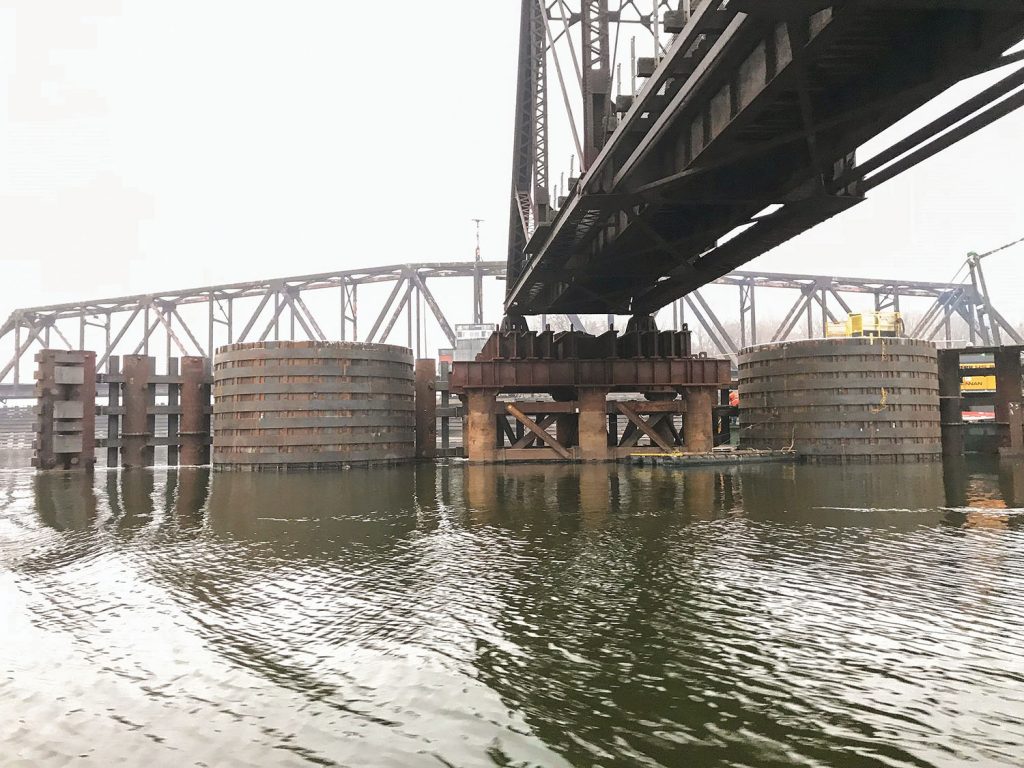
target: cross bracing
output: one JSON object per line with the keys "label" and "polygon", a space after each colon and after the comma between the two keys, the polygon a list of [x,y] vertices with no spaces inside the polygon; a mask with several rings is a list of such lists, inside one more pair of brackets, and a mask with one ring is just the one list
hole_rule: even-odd
{"label": "cross bracing", "polygon": [[[456,337],[450,307],[482,302],[483,279],[502,281],[506,279],[506,263],[487,261],[472,263],[415,263],[315,274],[25,308],[13,311],[0,329],[5,361],[0,369],[0,398],[32,397],[33,356],[40,348],[95,349],[100,373],[112,355],[152,354],[209,356],[211,350],[223,344],[272,339],[307,339],[405,343],[419,355],[434,353],[426,344],[426,326],[429,319],[446,347],[454,345]],[[954,324],[964,328],[965,340],[979,344],[1024,343],[1024,339],[990,301],[978,267],[964,283],[952,283],[738,271],[715,280],[717,295],[698,290],[669,306],[658,320],[664,328],[685,322],[704,333],[709,353],[733,356],[744,346],[788,339],[797,334],[822,335],[825,323],[838,321],[854,308],[854,295],[873,297],[869,309],[903,311],[911,299],[925,308],[910,333],[918,338],[953,340]],[[787,292],[796,298],[780,323],[770,323],[764,295],[769,290],[778,297],[770,307],[786,306],[778,302]],[[585,321],[571,313],[566,324],[583,330]],[[370,297],[367,287],[379,286]],[[446,280],[443,294],[437,285]]]}
{"label": "cross bracing", "polygon": [[[863,202],[871,190],[968,137],[1024,105],[1024,51],[1011,52],[1024,36],[1024,5],[1017,0],[524,0],[513,164],[522,178],[513,182],[506,311],[510,317],[557,312],[640,314],[655,312],[807,230]],[[928,103],[940,114],[870,158],[857,158],[860,149]],[[576,165],[551,194],[527,183],[539,177],[554,185],[547,155],[560,142],[576,150]],[[933,100],[975,76],[1000,70],[1002,78],[952,108]],[[545,88],[557,81],[567,125],[552,133],[557,118]],[[639,40],[647,55],[624,57],[623,39]]]}

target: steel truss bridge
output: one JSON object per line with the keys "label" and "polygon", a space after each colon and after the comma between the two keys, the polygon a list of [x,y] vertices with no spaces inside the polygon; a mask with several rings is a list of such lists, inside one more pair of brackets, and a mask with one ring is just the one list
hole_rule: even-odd
{"label": "steel truss bridge", "polygon": [[[559,312],[639,314],[654,312],[863,200],[877,186],[1024,105],[1024,70],[1019,69],[862,163],[854,155],[860,147],[949,88],[973,76],[1024,60],[1024,54],[1005,54],[1024,37],[1024,3],[1017,0],[537,0],[522,0],[511,200],[506,311],[511,322],[524,315]],[[558,184],[550,169],[552,104],[563,106],[580,166]],[[624,59],[622,40],[638,32],[652,55]],[[549,82],[559,85],[550,99]]]}
{"label": "steel truss bridge", "polygon": [[[382,342],[397,338],[421,355],[427,350],[426,329],[431,318],[446,342],[454,347],[456,336],[446,306],[473,307],[475,316],[484,303],[484,280],[506,280],[505,262],[403,264],[70,303],[15,310],[0,328],[0,342],[13,350],[0,372],[0,399],[33,398],[34,351],[45,347],[97,350],[97,370],[105,373],[110,356],[128,354],[205,355],[222,344],[273,339],[344,340]],[[953,323],[967,332],[970,342],[983,344],[1024,343],[1019,333],[990,302],[980,265],[972,262],[969,279],[964,284],[737,271],[713,281],[716,285],[734,287],[738,301],[728,314],[712,309],[712,302],[721,310],[723,303],[697,290],[672,303],[671,318],[661,322],[678,330],[684,321],[705,331],[712,353],[734,356],[742,346],[788,339],[798,332],[823,335],[825,322],[840,320],[868,295],[875,310],[905,310],[909,299],[928,307],[911,334],[919,338],[952,340]],[[779,326],[769,329],[762,313],[759,321],[758,298],[771,288],[772,292],[796,297]],[[360,287],[378,286],[372,305],[364,299],[360,308]],[[433,292],[439,280],[462,282],[447,286],[440,302]],[[567,321],[582,331],[583,319],[571,313]],[[726,329],[738,323],[738,336]],[[601,322],[614,322],[603,315]]]}

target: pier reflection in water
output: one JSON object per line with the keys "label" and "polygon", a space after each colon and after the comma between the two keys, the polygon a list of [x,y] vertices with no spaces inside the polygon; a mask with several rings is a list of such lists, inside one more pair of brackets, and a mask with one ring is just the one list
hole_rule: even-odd
{"label": "pier reflection in water", "polygon": [[727,470],[608,467],[426,465],[316,474],[214,474],[197,469],[81,474],[6,471],[0,478],[0,619],[8,626],[0,682],[0,743],[28,764],[63,764],[86,754],[103,763],[412,766],[421,765],[946,765],[972,759],[986,765],[1018,765],[1024,739],[1024,694],[1021,690],[1024,472],[1018,465],[961,463],[897,467],[766,466]]}

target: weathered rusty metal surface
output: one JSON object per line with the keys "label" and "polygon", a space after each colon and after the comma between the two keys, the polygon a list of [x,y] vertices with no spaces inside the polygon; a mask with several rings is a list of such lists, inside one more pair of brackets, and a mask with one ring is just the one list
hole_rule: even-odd
{"label": "weathered rusty metal surface", "polygon": [[[98,382],[108,388],[108,405],[97,407],[96,413],[107,418],[106,438],[97,438],[97,446],[107,448],[107,467],[120,465],[127,467],[152,466],[156,460],[155,447],[167,447],[166,459],[169,466],[209,464],[211,402],[210,393],[211,378],[206,357],[167,358],[167,373],[156,374],[156,358],[140,355],[125,357],[123,371],[118,358],[112,357],[108,363],[110,370],[98,377]],[[157,397],[167,397],[166,403],[156,403]]]}
{"label": "weathered rusty metal surface", "polygon": [[[180,443],[181,397],[181,386],[168,386],[167,399],[166,434],[168,442],[166,459],[168,466],[175,466],[179,465]],[[180,377],[179,360],[170,356],[166,361],[167,378]]]}
{"label": "weathered rusty metal surface", "polygon": [[497,332],[490,337],[478,355],[477,360],[548,360],[625,358],[688,358],[692,356],[691,332],[685,327],[680,331],[659,331],[653,328],[644,330],[638,328],[621,333],[611,330],[596,336],[581,331],[555,332],[549,330],[541,332],[525,331]]}
{"label": "weathered rusty metal surface", "polygon": [[211,386],[207,371],[207,359],[203,357],[186,357],[181,359],[181,371],[180,406],[181,410],[179,434],[180,442],[180,464],[187,466],[207,465],[210,460],[211,402]]}
{"label": "weathered rusty metal surface", "polygon": [[1004,456],[1018,458],[1024,457],[1024,405],[1020,402],[1014,402],[1009,404],[1009,445],[1001,448],[1000,453]]}
{"label": "weathered rusty metal surface", "polygon": [[945,456],[962,456],[965,448],[964,433],[962,386],[962,372],[960,366],[960,350],[938,350],[938,366],[940,409],[943,451]]}
{"label": "weathered rusty metal surface", "polygon": [[[996,422],[1002,424],[1010,424],[1010,410],[1013,403],[1020,403],[1022,399],[1022,357],[1022,351],[1020,347],[1005,347],[994,351],[993,358],[995,366],[996,386],[996,394],[994,402],[994,413]],[[1009,435],[1008,429],[1004,445],[1009,445]]]}
{"label": "weathered rusty metal surface", "polygon": [[262,342],[231,345],[218,349],[214,363],[214,430],[213,463],[217,469],[279,470],[333,468],[348,464],[410,460],[415,457],[415,416],[413,358],[407,348],[387,345],[337,342]]}
{"label": "weathered rusty metal surface", "polygon": [[460,395],[471,389],[496,389],[507,393],[544,391],[564,387],[593,387],[619,392],[635,392],[658,387],[728,386],[731,380],[729,361],[709,358],[687,358],[683,359],[666,359],[546,360],[542,361],[514,360],[479,361],[454,364],[452,376],[452,391]]}
{"label": "weathered rusty metal surface", "polygon": [[32,465],[40,469],[91,469],[95,461],[95,440],[96,357],[94,352],[53,350],[45,349],[36,354],[37,369],[36,376],[37,415]]}
{"label": "weathered rusty metal surface", "polygon": [[792,448],[812,461],[889,462],[931,461],[941,457],[942,446],[937,349],[929,342],[896,338],[842,338],[774,344],[743,350],[739,357],[739,381],[741,445],[762,450]]}
{"label": "weathered rusty metal surface", "polygon": [[120,459],[122,467],[129,468],[154,466],[155,414],[155,359],[144,355],[127,355],[122,358],[122,375],[121,394],[123,402],[120,437]]}
{"label": "weathered rusty metal surface", "polygon": [[[601,334],[506,331],[494,333],[473,362],[455,362],[451,377],[451,391],[461,396],[466,406],[466,457],[475,462],[557,460],[606,462],[646,448],[637,442],[645,437],[655,451],[710,451],[713,442],[711,427],[714,390],[731,384],[730,361],[692,355],[689,330],[661,332],[643,318],[630,322],[622,336],[613,331]],[[555,402],[508,403],[496,399],[499,394],[549,394]],[[644,396],[643,402],[606,399],[609,394],[633,393]]]}
{"label": "weathered rusty metal surface", "polygon": [[416,420],[415,430],[417,458],[426,459],[435,458],[437,451],[437,410],[436,383],[437,379],[436,360],[432,359],[418,359],[415,364],[415,386]]}
{"label": "weathered rusty metal surface", "polygon": [[620,336],[615,330],[596,336],[580,332],[496,332],[490,337],[475,361],[454,363],[451,376],[451,392],[462,395],[472,389],[494,389],[507,393],[526,393],[591,387],[613,392],[669,391],[692,386],[728,386],[731,380],[729,360],[691,355],[691,335],[688,330],[666,332],[650,331],[628,331]]}

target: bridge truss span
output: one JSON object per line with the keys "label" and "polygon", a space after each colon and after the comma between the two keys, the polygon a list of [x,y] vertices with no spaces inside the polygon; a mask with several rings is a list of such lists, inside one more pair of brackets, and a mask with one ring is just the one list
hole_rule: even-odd
{"label": "bridge truss span", "polygon": [[[506,311],[518,315],[557,312],[647,314],[667,305],[831,217],[861,203],[870,190],[1024,105],[1024,71],[1006,66],[1024,61],[1022,54],[1005,54],[1024,37],[1024,5],[1014,0],[686,0],[680,3],[580,0],[576,2],[523,0],[523,14]],[[959,82],[1005,66],[1002,79],[861,164],[855,154],[861,146]],[[580,174],[552,195],[547,153],[552,102],[546,90],[554,68],[581,165]],[[630,59],[629,87],[615,57],[622,26],[631,21],[649,29],[655,55]]]}
{"label": "bridge truss span", "polygon": [[[493,289],[507,278],[505,262],[484,262],[410,263],[25,308],[14,311],[0,328],[0,347],[5,351],[0,372],[0,399],[33,398],[33,355],[42,348],[97,351],[97,371],[103,374],[112,355],[209,356],[211,350],[223,344],[265,340],[342,340],[405,343],[418,355],[432,355],[437,344],[455,346],[455,307],[483,306],[485,279]],[[784,341],[804,332],[809,337],[824,333],[824,327],[854,310],[920,310],[911,335],[923,339],[955,338],[988,345],[1008,342],[1024,344],[1024,338],[990,302],[978,265],[964,283],[950,283],[740,271],[715,279],[713,289],[698,290],[672,303],[659,320],[660,326],[680,330],[686,322],[704,340],[703,351],[733,358],[742,347],[769,341]],[[586,318],[570,312],[560,316],[543,316],[539,321],[567,329],[602,330],[615,321],[614,317]],[[775,316],[788,307],[781,323]]]}

